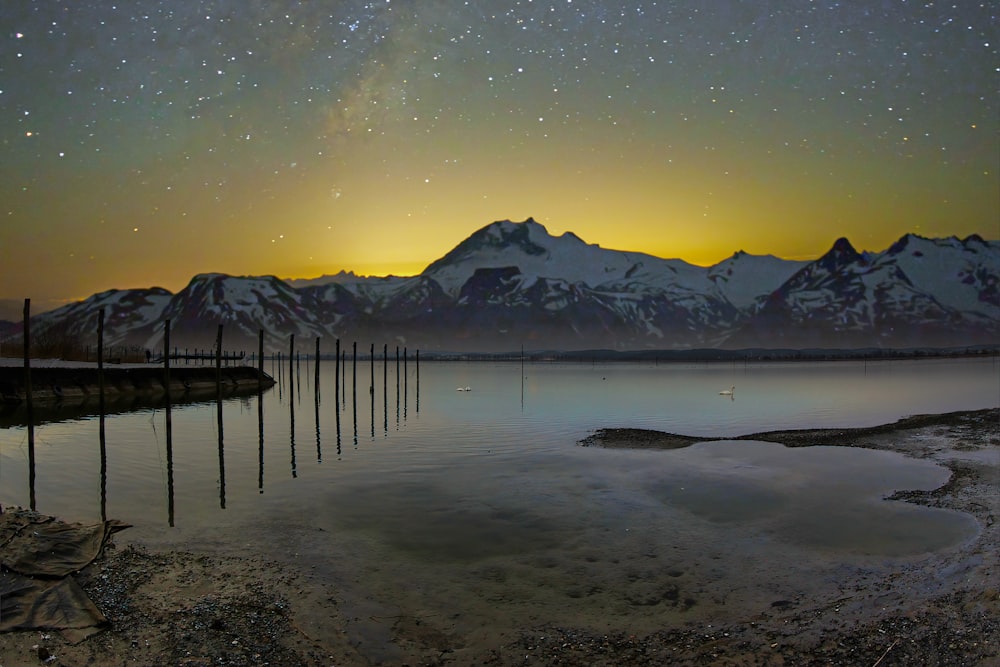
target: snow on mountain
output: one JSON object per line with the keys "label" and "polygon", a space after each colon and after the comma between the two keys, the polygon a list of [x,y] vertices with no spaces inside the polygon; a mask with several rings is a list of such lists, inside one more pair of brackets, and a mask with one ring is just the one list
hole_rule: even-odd
{"label": "snow on mountain", "polygon": [[975,234],[962,241],[954,237],[942,239],[929,239],[908,233],[876,259],[876,264],[892,263],[900,269],[914,288],[934,297],[939,302],[961,310],[980,312],[987,318],[1000,319],[1000,241],[987,242]]}
{"label": "snow on mountain", "polygon": [[[196,345],[210,346],[215,341],[215,326],[224,325],[226,340],[235,345],[240,344],[247,345],[257,340],[259,329],[278,333],[283,338],[292,335],[310,337],[327,333],[322,323],[316,318],[315,311],[303,303],[303,294],[274,276],[256,277],[235,277],[222,274],[201,274],[193,278],[186,287],[171,298],[162,314],[163,319],[170,319],[172,332],[178,340],[186,338]],[[156,340],[156,331],[150,331],[151,340]]]}
{"label": "snow on mountain", "polygon": [[778,258],[772,255],[757,256],[738,251],[731,257],[710,268],[708,272],[708,277],[727,300],[739,309],[745,309],[754,305],[761,297],[769,294],[777,289],[809,262],[803,261],[795,261]]}
{"label": "snow on mountain", "polygon": [[172,295],[162,288],[140,289],[110,290],[96,294],[82,301],[73,303],[32,317],[32,326],[37,336],[73,338],[85,345],[97,343],[97,319],[100,309],[104,307],[104,340],[107,345],[133,343],[131,332],[148,326],[160,318]]}
{"label": "snow on mountain", "polygon": [[847,347],[876,345],[903,346],[935,344],[978,343],[996,339],[1000,324],[995,297],[987,304],[998,280],[997,264],[1000,253],[977,237],[968,244],[955,240],[929,240],[909,235],[883,253],[858,253],[846,239],[839,239],[828,253],[803,268],[763,301],[730,343],[749,346],[764,345],[798,347],[839,345]]}
{"label": "snow on mountain", "polygon": [[587,244],[569,231],[558,237],[550,235],[544,226],[530,218],[524,222],[498,221],[481,228],[443,257],[426,268],[422,274],[435,280],[448,295],[457,296],[463,286],[478,269],[518,266],[526,286],[538,278],[556,278],[571,283],[581,283],[592,287],[632,280],[660,287],[682,286],[701,287],[706,285],[702,275],[703,270],[680,260],[667,260],[645,254],[603,249],[597,245]]}
{"label": "snow on mountain", "polygon": [[1000,341],[1000,242],[980,239],[927,239],[908,234],[884,252],[857,252],[846,239],[839,239],[827,253],[811,263],[738,252],[711,268],[588,244],[570,232],[556,237],[531,218],[523,222],[498,221],[479,229],[418,276],[373,278],[345,272],[310,280],[283,281],[273,276],[253,277],[201,274],[175,295],[163,290],[112,290],[33,318],[33,331],[40,337],[95,340],[97,308],[105,307],[106,338],[111,344],[125,342],[152,348],[162,344],[164,321],[170,319],[173,346],[211,349],[221,323],[226,349],[253,349],[262,328],[270,351],[286,350],[290,337],[393,342],[426,350],[511,350],[523,344],[536,349],[743,347],[847,347],[975,344]]}

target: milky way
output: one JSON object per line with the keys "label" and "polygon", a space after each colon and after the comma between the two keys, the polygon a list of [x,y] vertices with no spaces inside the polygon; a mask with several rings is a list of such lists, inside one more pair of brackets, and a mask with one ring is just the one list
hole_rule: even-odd
{"label": "milky way", "polygon": [[588,0],[497,2],[265,2],[261,0],[78,2],[16,0],[2,3],[0,46],[0,298],[79,298],[106,288],[161,285],[176,290],[199,271],[306,276],[346,269],[378,273],[416,273],[478,228],[496,219],[534,217],[556,233],[571,230],[589,242],[710,264],[739,249],[795,257],[817,256],[841,236],[877,251],[905,233],[998,236],[998,8],[994,3],[694,1],[613,3]]}

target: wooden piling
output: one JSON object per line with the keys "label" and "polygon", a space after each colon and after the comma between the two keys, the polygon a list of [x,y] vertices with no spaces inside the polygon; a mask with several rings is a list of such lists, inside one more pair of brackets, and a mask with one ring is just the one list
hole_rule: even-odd
{"label": "wooden piling", "polygon": [[221,377],[222,355],[223,324],[219,324],[217,332],[216,345],[216,378],[217,392],[221,393]]}
{"label": "wooden piling", "polygon": [[25,298],[23,309],[23,362],[26,404],[28,413],[28,423],[32,424],[32,393],[30,353],[31,342],[30,323],[30,298]]}
{"label": "wooden piling", "polygon": [[259,377],[263,379],[264,371],[264,329],[260,329],[258,337],[258,369]]}
{"label": "wooden piling", "polygon": [[169,352],[170,344],[170,319],[166,319],[164,323],[164,345],[163,349],[164,367],[164,385],[167,395],[169,404],[170,386],[170,356]]}
{"label": "wooden piling", "polygon": [[104,328],[104,320],[105,312],[104,307],[100,307],[98,313],[98,348],[97,352],[98,374],[99,400],[101,408],[101,412],[103,413],[105,391],[104,374],[104,344],[103,340]]}

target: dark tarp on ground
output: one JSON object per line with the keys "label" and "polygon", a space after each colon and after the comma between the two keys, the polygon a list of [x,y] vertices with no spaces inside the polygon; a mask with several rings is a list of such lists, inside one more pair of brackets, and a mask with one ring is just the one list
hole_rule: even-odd
{"label": "dark tarp on ground", "polygon": [[105,618],[70,575],[88,565],[100,555],[111,534],[129,526],[117,521],[105,521],[94,524],[67,524],[50,517],[26,510],[12,510],[0,515],[0,631],[19,629],[51,629],[64,631],[68,639],[78,641],[95,632],[107,622]]}

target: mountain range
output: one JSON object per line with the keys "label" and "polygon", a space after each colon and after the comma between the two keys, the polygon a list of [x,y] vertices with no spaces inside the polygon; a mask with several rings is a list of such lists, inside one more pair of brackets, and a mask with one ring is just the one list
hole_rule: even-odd
{"label": "mountain range", "polygon": [[[162,345],[163,322],[170,319],[172,346],[211,349],[219,324],[224,326],[224,349],[256,349],[258,331],[263,329],[268,350],[287,350],[291,334],[307,348],[319,336],[326,352],[336,337],[346,344],[404,346],[430,352],[603,349],[776,348],[943,347],[1000,343],[1000,243],[976,236],[931,239],[908,233],[883,252],[859,252],[843,237],[816,261],[797,261],[740,252],[709,268],[637,252],[603,249],[568,232],[556,237],[531,218],[523,222],[497,221],[478,230],[415,277],[363,277],[344,272],[311,280],[283,280],[273,276],[238,277],[220,274],[198,274],[176,295],[162,288],[110,290],[31,318],[33,336],[63,337],[96,342],[96,313],[105,308],[105,342],[156,349]],[[19,337],[21,323],[0,323],[1,338]]]}

